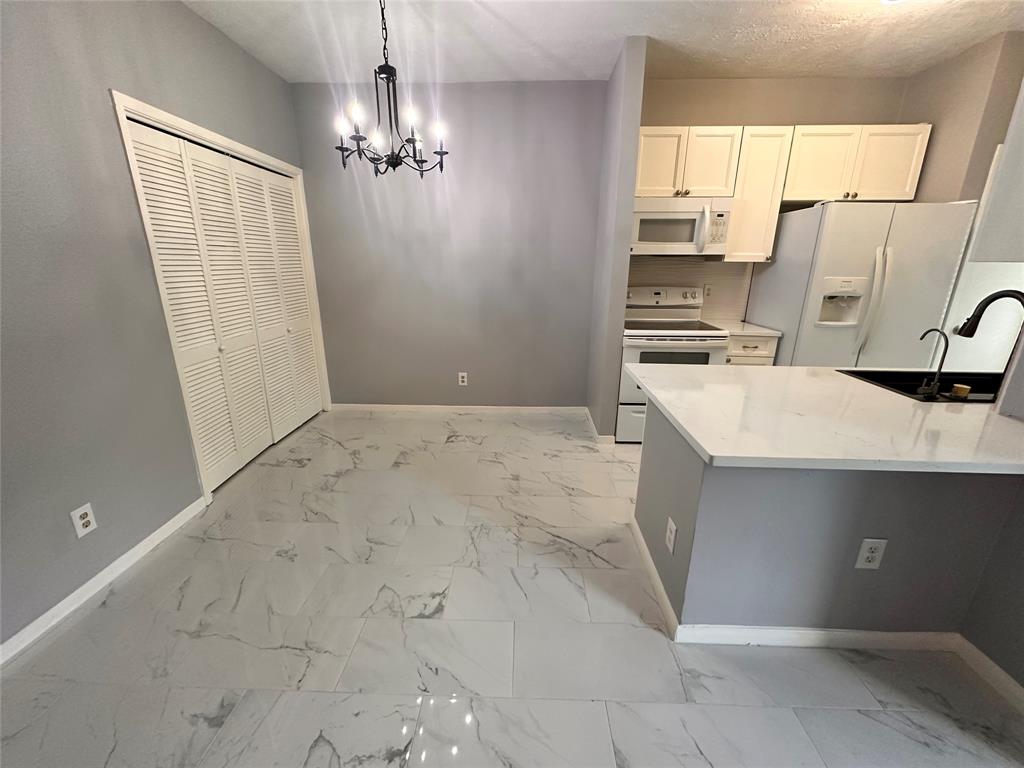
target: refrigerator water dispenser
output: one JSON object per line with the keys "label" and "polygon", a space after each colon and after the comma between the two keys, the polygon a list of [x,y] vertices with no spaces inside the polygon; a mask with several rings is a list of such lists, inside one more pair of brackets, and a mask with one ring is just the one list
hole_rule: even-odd
{"label": "refrigerator water dispenser", "polygon": [[867,278],[845,278],[825,277],[823,281],[823,291],[816,325],[828,327],[849,327],[858,325],[865,292],[868,284]]}

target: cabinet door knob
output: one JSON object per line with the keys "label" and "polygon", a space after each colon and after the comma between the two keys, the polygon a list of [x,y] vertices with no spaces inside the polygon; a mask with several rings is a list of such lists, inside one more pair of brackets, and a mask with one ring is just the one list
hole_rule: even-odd
{"label": "cabinet door knob", "polygon": [[217,349],[219,353],[223,353],[225,351],[225,347],[222,345],[218,345],[218,347]]}
{"label": "cabinet door knob", "polygon": [[858,193],[857,192],[853,192],[851,196],[852,199],[856,199],[858,197]]}
{"label": "cabinet door knob", "polygon": [[683,189],[683,196],[691,194],[689,189],[685,189],[684,191]]}
{"label": "cabinet door knob", "polygon": [[682,191],[677,189],[677,190],[674,191],[673,195],[676,196],[680,196],[682,195]]}
{"label": "cabinet door knob", "polygon": [[850,197],[850,193],[848,192],[843,193],[843,199],[847,199]]}
{"label": "cabinet door knob", "polygon": [[291,327],[287,327],[286,330],[287,333],[291,333],[292,332],[292,328]]}

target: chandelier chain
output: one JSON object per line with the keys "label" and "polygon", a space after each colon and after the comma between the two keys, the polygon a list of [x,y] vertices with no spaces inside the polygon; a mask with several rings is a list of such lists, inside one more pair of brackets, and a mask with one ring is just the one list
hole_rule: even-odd
{"label": "chandelier chain", "polygon": [[379,0],[381,16],[381,27],[383,42],[383,47],[382,51],[385,65],[388,63],[388,31],[385,14],[385,0]]}

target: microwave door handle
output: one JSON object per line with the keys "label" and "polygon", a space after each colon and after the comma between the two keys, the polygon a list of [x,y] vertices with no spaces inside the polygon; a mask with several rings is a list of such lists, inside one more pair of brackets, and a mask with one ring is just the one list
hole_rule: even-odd
{"label": "microwave door handle", "polygon": [[696,249],[698,253],[703,253],[706,245],[707,237],[707,232],[710,219],[710,205],[704,205],[701,210],[701,214],[698,221],[698,230],[696,234]]}

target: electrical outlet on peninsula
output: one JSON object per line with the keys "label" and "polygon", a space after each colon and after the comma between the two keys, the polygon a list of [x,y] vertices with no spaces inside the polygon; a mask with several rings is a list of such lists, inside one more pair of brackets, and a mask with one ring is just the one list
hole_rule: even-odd
{"label": "electrical outlet on peninsula", "polygon": [[668,518],[667,522],[665,540],[666,546],[670,554],[674,554],[674,548],[676,540],[677,527],[672,518]]}
{"label": "electrical outlet on peninsula", "polygon": [[458,386],[468,386],[468,372],[458,372],[457,377]]}
{"label": "electrical outlet on peninsula", "polygon": [[880,567],[887,543],[887,539],[879,539],[865,538],[862,541],[855,566],[856,569],[877,569]]}
{"label": "electrical outlet on peninsula", "polygon": [[86,504],[70,512],[70,516],[75,528],[78,539],[98,528],[90,502]]}

